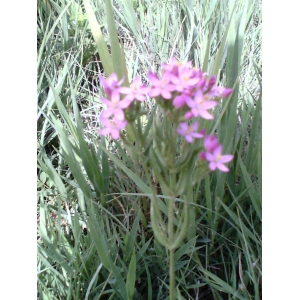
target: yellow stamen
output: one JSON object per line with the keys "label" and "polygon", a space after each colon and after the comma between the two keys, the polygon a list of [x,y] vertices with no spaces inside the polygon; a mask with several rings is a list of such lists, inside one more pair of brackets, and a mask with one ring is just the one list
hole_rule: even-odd
{"label": "yellow stamen", "polygon": [[192,126],[188,126],[187,131],[188,135],[189,134],[193,131],[193,127]]}

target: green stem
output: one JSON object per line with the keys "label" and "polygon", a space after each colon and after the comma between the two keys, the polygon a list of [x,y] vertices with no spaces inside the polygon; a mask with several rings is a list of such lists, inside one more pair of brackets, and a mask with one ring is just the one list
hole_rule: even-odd
{"label": "green stem", "polygon": [[170,249],[172,250],[169,250],[170,256],[169,276],[170,283],[169,284],[169,288],[170,288],[169,292],[170,300],[175,300],[175,278],[174,261],[174,249]]}
{"label": "green stem", "polygon": [[170,300],[174,300],[175,298],[174,294],[175,288],[175,281],[174,262],[174,249],[172,246],[174,242],[174,231],[173,222],[174,210],[173,212],[174,199],[172,196],[169,201],[169,211],[168,226],[169,246],[170,247],[169,252],[170,257],[169,274],[169,285],[170,291],[169,289],[170,296]]}
{"label": "green stem", "polygon": [[173,244],[174,240],[174,229],[173,225],[174,213],[174,198],[172,195],[169,199],[168,216],[168,233],[170,249]]}
{"label": "green stem", "polygon": [[[174,199],[175,195],[171,195],[169,199],[168,216],[168,226],[169,248],[169,260],[170,258],[169,265],[169,296],[170,300],[175,300],[175,277],[174,258],[174,254],[175,248],[173,247],[174,243],[174,204],[175,206]],[[175,191],[176,183],[176,172],[173,168],[170,173],[170,187],[171,191]],[[177,124],[174,124],[172,138],[172,145],[176,145],[176,143],[177,131],[176,133]],[[173,160],[173,166],[175,166],[176,148],[174,148],[171,156]]]}
{"label": "green stem", "polygon": [[175,298],[175,293],[174,295],[175,289],[175,282],[174,261],[174,253],[175,249],[173,248],[174,240],[174,195],[169,198],[168,219],[168,234],[169,254],[169,260],[170,258],[169,265],[169,286],[170,300],[174,300]]}

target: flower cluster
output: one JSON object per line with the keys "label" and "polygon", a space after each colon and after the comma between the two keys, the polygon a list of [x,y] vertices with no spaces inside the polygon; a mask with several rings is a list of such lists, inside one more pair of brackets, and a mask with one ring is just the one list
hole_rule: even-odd
{"label": "flower cluster", "polygon": [[219,144],[218,140],[215,136],[209,135],[205,137],[204,142],[204,146],[206,151],[199,154],[200,159],[205,160],[205,159],[209,162],[209,166],[210,170],[214,170],[217,168],[222,171],[224,172],[228,172],[230,170],[223,164],[229,162],[233,159],[233,155],[222,155],[222,146],[223,145]]}
{"label": "flower cluster", "polygon": [[107,107],[100,116],[100,120],[104,128],[99,131],[100,136],[110,134],[114,140],[120,138],[120,130],[124,129],[128,121],[124,110],[129,108],[135,100],[140,101],[144,101],[147,95],[156,99],[157,102],[170,113],[175,112],[177,117],[181,120],[177,129],[177,133],[185,138],[186,142],[191,143],[196,139],[204,138],[203,146],[206,150],[199,154],[200,160],[207,160],[208,164],[210,170],[218,169],[224,172],[230,171],[224,164],[232,160],[234,155],[222,155],[222,146],[214,136],[205,136],[205,130],[198,131],[198,122],[196,121],[190,125],[188,123],[191,118],[202,118],[208,120],[213,120],[213,115],[208,111],[217,106],[219,99],[227,97],[231,94],[232,90],[217,86],[215,76],[210,77],[199,69],[192,66],[191,62],[181,63],[172,58],[169,64],[162,64],[162,74],[160,78],[155,72],[149,72],[148,75],[150,86],[146,87],[138,76],[133,81],[131,87],[125,87],[121,86],[124,80],[118,81],[116,74],[114,72],[106,79],[100,75],[99,79],[109,99],[105,98],[100,99]]}
{"label": "flower cluster", "polygon": [[172,58],[170,64],[162,64],[162,78],[159,79],[158,75],[151,72],[148,75],[151,86],[150,92],[148,93],[150,97],[159,97],[165,100],[173,99],[172,104],[176,109],[185,108],[185,118],[188,119],[199,116],[205,119],[213,119],[213,116],[207,111],[213,108],[218,104],[217,99],[227,97],[231,94],[232,90],[216,86],[216,76],[209,77],[206,73],[202,73],[200,69],[191,67],[191,62],[185,63],[181,63]]}
{"label": "flower cluster", "polygon": [[[152,97],[159,97],[159,101],[171,100],[173,108],[177,109],[181,109],[184,115],[184,119],[187,120],[197,117],[209,120],[213,119],[213,115],[208,112],[208,110],[216,107],[218,103],[218,99],[227,97],[231,94],[232,90],[216,86],[216,76],[209,77],[206,73],[202,73],[200,69],[196,68],[192,68],[191,62],[185,63],[181,63],[172,58],[170,64],[162,64],[162,76],[160,80],[158,75],[150,72],[148,76],[151,84],[151,89],[148,94]],[[177,131],[178,134],[184,136],[187,143],[192,143],[195,138],[204,138],[204,147],[206,151],[199,154],[200,159],[208,161],[210,170],[218,169],[224,172],[228,172],[230,170],[223,164],[232,160],[234,155],[222,155],[222,146],[214,136],[205,136],[204,129],[197,133],[198,122],[195,122],[191,125],[185,122],[181,122]]]}
{"label": "flower cluster", "polygon": [[[124,129],[127,125],[127,121],[125,118],[124,109],[128,108],[135,99],[139,101],[143,101],[149,89],[142,84],[140,78],[137,76],[133,81],[131,88],[121,86],[124,80],[124,79],[118,82],[116,73],[113,73],[106,79],[100,75],[99,78],[101,84],[102,84],[107,95],[111,99],[102,98],[100,99],[107,107],[100,116],[100,121],[105,127],[99,131],[99,135],[104,135],[111,134],[112,138],[116,140],[120,135],[120,130]],[[121,94],[127,95],[121,100]]]}

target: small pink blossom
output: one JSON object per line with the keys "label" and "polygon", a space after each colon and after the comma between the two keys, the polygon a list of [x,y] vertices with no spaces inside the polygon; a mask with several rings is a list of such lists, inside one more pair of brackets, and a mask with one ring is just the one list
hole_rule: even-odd
{"label": "small pink blossom", "polygon": [[176,87],[171,83],[171,76],[169,72],[165,72],[163,75],[161,80],[159,79],[157,75],[149,71],[148,76],[149,80],[151,84],[150,90],[148,94],[151,97],[156,97],[160,95],[165,99],[171,99],[172,95],[171,92],[175,91]]}
{"label": "small pink blossom", "polygon": [[231,89],[227,89],[222,87],[216,87],[215,89],[216,97],[224,98],[228,97],[232,92],[234,90],[230,88]]}
{"label": "small pink blossom", "polygon": [[210,101],[210,96],[206,94],[203,94],[202,90],[198,90],[195,95],[194,100],[192,99],[187,99],[186,104],[191,108],[191,112],[195,117],[200,116],[205,119],[213,119],[213,116],[206,111],[216,106],[218,102],[214,101]]}
{"label": "small pink blossom", "polygon": [[165,71],[174,74],[176,76],[177,76],[181,69],[184,68],[190,68],[192,67],[192,63],[191,62],[183,63],[178,61],[174,58],[172,57],[169,64],[162,64],[162,68],[164,73]]}
{"label": "small pink blossom", "polygon": [[199,132],[195,132],[198,126],[198,122],[195,122],[195,123],[189,126],[187,123],[180,123],[180,127],[177,129],[177,133],[185,137],[186,141],[190,143],[192,143],[195,137],[196,138],[200,138],[204,137],[204,133],[203,131]]}
{"label": "small pink blossom", "polygon": [[140,82],[142,81],[138,75],[137,77],[135,77],[132,84],[130,88],[126,87],[120,87],[119,90],[122,93],[128,95],[123,99],[132,101],[135,99],[139,101],[143,101],[145,100],[145,96],[149,91],[150,89]]}
{"label": "small pink blossom", "polygon": [[124,115],[123,109],[128,107],[131,103],[132,102],[128,99],[120,100],[120,95],[118,91],[117,90],[113,90],[111,94],[111,101],[105,98],[101,98],[100,100],[107,106],[107,108],[103,113],[106,118],[107,118],[113,115],[118,119],[120,120],[124,120],[125,116]]}
{"label": "small pink blossom", "polygon": [[204,138],[204,146],[207,152],[212,153],[213,153],[213,152],[219,144],[218,139],[217,137],[212,135],[209,135]]}
{"label": "small pink blossom", "polygon": [[229,162],[233,159],[233,155],[223,155],[221,154],[222,150],[222,145],[218,145],[214,150],[213,153],[206,152],[206,158],[209,162],[209,169],[213,171],[217,169],[217,168],[223,172],[227,172],[230,170],[223,164]]}
{"label": "small pink blossom", "polygon": [[[211,98],[215,97],[216,98],[225,98],[229,96],[232,93],[233,89],[228,89],[223,87],[215,86],[210,86],[210,82],[208,82],[206,90],[209,90],[209,92],[205,93]],[[212,80],[213,77],[209,79]]]}
{"label": "small pink blossom", "polygon": [[107,95],[108,96],[110,97],[111,96],[113,91],[115,90],[119,90],[120,87],[124,80],[124,78],[118,82],[117,76],[116,73],[112,73],[106,80],[103,76],[99,75],[99,79],[101,84],[102,84]]}
{"label": "small pink blossom", "polygon": [[185,67],[180,69],[179,68],[178,75],[176,76],[173,75],[170,77],[172,82],[176,88],[176,91],[181,92],[185,91],[186,90],[191,90],[196,86],[199,81],[199,78],[197,77],[193,77],[194,73],[194,71]]}
{"label": "small pink blossom", "polygon": [[111,134],[112,138],[115,140],[117,140],[119,138],[120,134],[120,130],[125,128],[127,123],[127,121],[122,121],[116,118],[110,119],[106,118],[103,114],[100,116],[100,120],[103,126],[105,127],[101,129],[98,133],[100,135],[104,135]]}

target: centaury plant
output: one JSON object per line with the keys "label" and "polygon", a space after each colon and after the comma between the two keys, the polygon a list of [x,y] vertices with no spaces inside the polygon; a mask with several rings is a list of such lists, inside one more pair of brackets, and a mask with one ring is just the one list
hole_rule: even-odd
{"label": "centaury plant", "polygon": [[261,57],[261,2],[236,0],[195,1],[191,0],[172,1],[128,0],[38,0],[38,7],[38,245],[38,299],[119,299],[124,300],[153,299],[215,299],[261,299]]}
{"label": "centaury plant", "polygon": [[[222,154],[222,146],[215,135],[205,135],[205,129],[200,129],[201,119],[212,120],[214,116],[207,111],[218,105],[218,100],[229,96],[233,90],[217,86],[215,76],[211,76],[192,66],[191,62],[182,63],[171,57],[169,64],[162,64],[162,77],[150,71],[148,75],[150,86],[146,87],[141,81],[139,77],[135,77],[130,88],[121,86],[125,78],[119,80],[114,72],[106,79],[100,75],[100,81],[108,97],[100,99],[107,107],[100,116],[100,121],[103,127],[99,132],[100,136],[110,134],[113,140],[121,138],[129,153],[135,153],[139,159],[134,163],[140,163],[143,167],[152,191],[151,204],[151,224],[155,237],[169,252],[170,299],[175,300],[174,253],[186,235],[189,224],[189,218],[188,199],[193,197],[194,185],[199,182],[211,171],[218,169],[223,172],[229,172],[228,166],[224,165],[233,159],[233,155]],[[145,145],[139,118],[148,113],[140,106],[147,96],[154,98],[160,109],[156,113],[152,137],[154,142],[149,145]],[[167,218],[163,217],[165,210],[159,208],[157,193],[152,183],[154,177],[166,198]],[[134,139],[134,146],[124,130],[128,124]],[[175,204],[175,197],[183,200],[183,207]],[[144,151],[150,151],[150,159],[148,163]],[[151,116],[155,112],[150,112]],[[160,122],[161,117],[164,121]]]}

